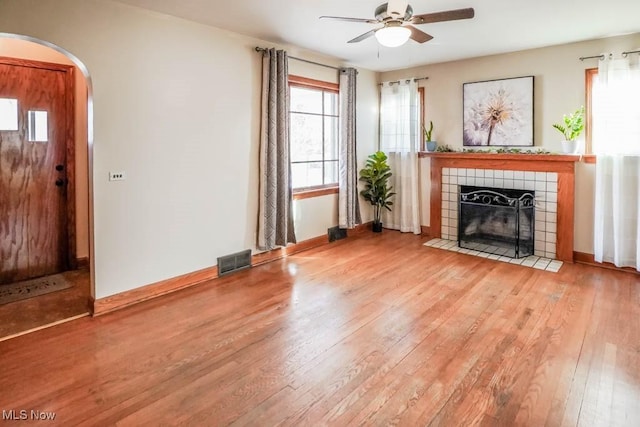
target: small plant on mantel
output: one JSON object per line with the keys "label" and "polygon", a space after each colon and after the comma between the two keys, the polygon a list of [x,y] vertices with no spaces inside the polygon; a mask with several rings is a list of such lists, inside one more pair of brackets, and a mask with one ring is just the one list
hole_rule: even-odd
{"label": "small plant on mantel", "polygon": [[429,152],[432,152],[436,150],[437,144],[435,141],[432,141],[432,134],[434,126],[432,121],[429,121],[430,124],[428,130],[423,124],[422,127],[425,139],[426,150]]}
{"label": "small plant on mantel", "polygon": [[563,135],[564,139],[562,142],[563,152],[566,154],[574,154],[577,150],[577,145],[576,138],[578,138],[584,129],[585,125],[584,119],[585,109],[583,105],[573,113],[568,115],[563,115],[563,124],[558,124],[558,123],[551,125]]}

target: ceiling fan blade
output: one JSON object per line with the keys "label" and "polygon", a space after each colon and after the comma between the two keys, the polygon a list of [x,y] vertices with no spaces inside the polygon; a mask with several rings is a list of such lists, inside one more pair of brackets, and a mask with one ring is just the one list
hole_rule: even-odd
{"label": "ceiling fan blade", "polygon": [[371,30],[353,39],[348,41],[348,43],[356,43],[364,40],[374,35],[375,33],[378,29],[373,29],[375,30]]}
{"label": "ceiling fan blade", "polygon": [[434,37],[424,32],[413,26],[409,25],[405,25],[405,27],[411,30],[411,33],[410,38],[419,43],[424,43],[432,39]]}
{"label": "ceiling fan blade", "polygon": [[352,22],[365,23],[376,24],[380,22],[378,21],[373,19],[353,18],[348,17],[326,16],[320,16],[319,19],[328,19],[341,21]]}
{"label": "ceiling fan blade", "polygon": [[456,20],[469,19],[474,17],[475,13],[473,8],[468,8],[464,9],[461,9],[438,12],[419,15],[414,15],[409,22],[413,24],[422,24],[439,22]]}
{"label": "ceiling fan blade", "polygon": [[404,0],[389,0],[387,4],[387,14],[396,18],[400,18],[404,17],[408,6],[408,1]]}

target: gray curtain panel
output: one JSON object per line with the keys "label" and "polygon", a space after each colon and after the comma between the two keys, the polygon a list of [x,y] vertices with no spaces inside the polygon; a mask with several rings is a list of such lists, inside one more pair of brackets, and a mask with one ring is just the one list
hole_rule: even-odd
{"label": "gray curtain panel", "polygon": [[286,51],[271,49],[266,50],[263,56],[261,129],[260,152],[260,193],[257,247],[262,250],[268,250],[296,242],[293,219],[290,156],[289,124],[288,60]]}
{"label": "gray curtain panel", "polygon": [[340,131],[339,158],[339,227],[350,229],[361,223],[361,218],[358,194],[358,177],[356,147],[356,79],[357,71],[353,68],[340,69],[340,90],[339,97],[340,101],[339,122]]}

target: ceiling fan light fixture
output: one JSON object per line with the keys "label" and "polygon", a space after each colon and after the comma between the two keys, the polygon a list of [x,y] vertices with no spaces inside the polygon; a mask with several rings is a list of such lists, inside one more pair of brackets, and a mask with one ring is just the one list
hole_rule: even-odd
{"label": "ceiling fan light fixture", "polygon": [[407,42],[411,34],[411,30],[405,27],[399,26],[387,26],[375,32],[375,36],[379,43],[384,46],[389,47],[398,47],[402,45]]}

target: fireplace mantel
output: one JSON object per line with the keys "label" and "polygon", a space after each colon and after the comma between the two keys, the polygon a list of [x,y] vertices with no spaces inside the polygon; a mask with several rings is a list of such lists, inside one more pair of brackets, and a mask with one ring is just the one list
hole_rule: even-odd
{"label": "fireplace mantel", "polygon": [[433,237],[441,237],[442,216],[442,168],[460,168],[506,170],[541,172],[554,172],[558,174],[557,207],[557,233],[556,250],[557,258],[565,262],[573,262],[574,226],[575,168],[575,163],[581,161],[582,156],[578,155],[548,154],[523,154],[471,153],[452,152],[444,153],[431,153],[421,152],[420,157],[430,158],[431,168],[430,215],[430,229]]}
{"label": "fireplace mantel", "polygon": [[491,167],[498,166],[502,167],[505,164],[517,163],[518,170],[523,167],[528,168],[521,170],[541,171],[540,167],[535,165],[546,165],[548,162],[573,164],[582,160],[586,156],[578,155],[554,154],[522,154],[500,153],[475,153],[453,152],[420,152],[418,157],[436,159],[447,159],[457,163],[458,161],[466,163],[479,161],[481,165],[487,162],[494,163]]}

